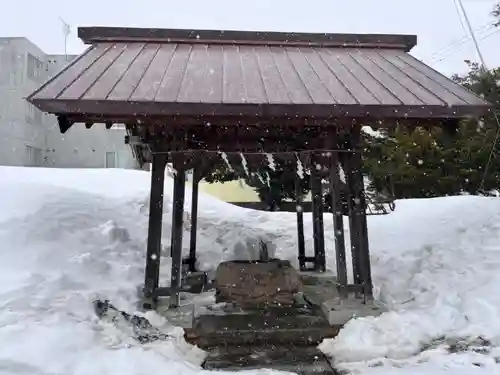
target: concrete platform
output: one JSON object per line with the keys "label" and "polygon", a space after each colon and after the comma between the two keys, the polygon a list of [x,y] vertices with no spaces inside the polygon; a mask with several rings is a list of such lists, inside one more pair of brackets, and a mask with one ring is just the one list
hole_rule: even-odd
{"label": "concrete platform", "polygon": [[304,299],[321,312],[332,326],[342,326],[352,318],[368,316],[377,316],[387,311],[383,305],[376,301],[365,301],[360,298],[356,298],[354,294],[350,293],[347,299],[341,299],[338,293],[337,284],[335,276],[331,272],[319,273],[302,272],[301,276],[303,283]]}
{"label": "concrete platform", "polygon": [[195,304],[192,302],[188,302],[184,305],[174,309],[169,308],[169,302],[168,298],[161,301],[163,302],[158,304],[156,311],[159,315],[167,319],[171,323],[176,326],[181,327],[185,329],[193,327],[194,317]]}
{"label": "concrete platform", "polygon": [[366,303],[362,300],[353,298],[349,298],[345,300],[338,298],[332,300],[324,301],[321,306],[321,310],[326,317],[330,325],[343,325],[353,318],[371,316],[378,316],[387,310],[375,301],[370,301]]}
{"label": "concrete platform", "polygon": [[197,293],[192,293],[180,292],[180,302],[181,306],[176,308],[170,308],[170,297],[159,298],[156,312],[167,319],[173,324],[185,328],[192,328],[194,321],[199,313],[199,311],[206,307],[214,304],[215,300],[214,291],[207,291],[209,292]]}

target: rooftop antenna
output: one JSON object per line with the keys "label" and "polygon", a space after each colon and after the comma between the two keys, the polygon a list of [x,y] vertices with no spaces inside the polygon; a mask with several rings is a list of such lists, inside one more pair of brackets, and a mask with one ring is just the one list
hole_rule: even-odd
{"label": "rooftop antenna", "polygon": [[62,24],[62,29],[64,37],[64,51],[65,59],[67,62],[68,58],[67,49],[67,44],[68,36],[70,35],[71,31],[71,26],[60,17],[59,18]]}

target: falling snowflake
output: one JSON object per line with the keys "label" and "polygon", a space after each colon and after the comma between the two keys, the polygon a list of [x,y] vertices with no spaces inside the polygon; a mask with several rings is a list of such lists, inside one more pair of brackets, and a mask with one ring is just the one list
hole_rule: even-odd
{"label": "falling snowflake", "polygon": [[268,172],[266,172],[266,180],[267,180],[266,182],[268,187],[270,187],[270,177]]}
{"label": "falling snowflake", "polygon": [[177,175],[177,171],[173,166],[169,166],[169,169],[172,176],[176,176]]}
{"label": "falling snowflake", "polygon": [[301,161],[297,155],[297,175],[300,179],[304,179],[304,169],[302,164]]}
{"label": "falling snowflake", "polygon": [[346,178],[345,173],[340,163],[338,165],[339,169],[339,173],[340,179],[343,183],[346,183]]}
{"label": "falling snowflake", "polygon": [[265,184],[266,183],[264,179],[260,173],[256,173],[257,176],[259,180],[262,184]]}
{"label": "falling snowflake", "polygon": [[266,155],[268,162],[269,168],[274,171],[277,170],[274,168],[276,168],[273,155],[268,153]]}
{"label": "falling snowflake", "polygon": [[221,158],[223,159],[227,166],[230,172],[234,172],[234,170],[230,164],[229,160],[228,159],[227,154],[224,152],[221,153]]}
{"label": "falling snowflake", "polygon": [[248,168],[248,164],[245,157],[243,153],[240,153],[241,160],[244,171],[247,176],[251,176],[250,175]]}

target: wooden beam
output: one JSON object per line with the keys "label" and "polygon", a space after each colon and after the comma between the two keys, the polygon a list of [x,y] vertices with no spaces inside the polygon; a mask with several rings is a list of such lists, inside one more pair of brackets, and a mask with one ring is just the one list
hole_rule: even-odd
{"label": "wooden beam", "polygon": [[60,115],[61,116],[57,116],[57,119],[60,131],[61,134],[65,134],[71,127],[71,126],[75,123],[66,116]]}
{"label": "wooden beam", "polygon": [[391,128],[401,125],[412,127],[426,127],[430,126],[443,127],[448,125],[448,118],[435,118],[431,119],[419,118],[395,119],[397,118],[380,119],[361,117],[346,117],[348,116],[326,118],[310,117],[281,117],[219,116],[167,116],[139,115],[133,116],[125,115],[114,115],[70,114],[66,116],[71,123],[103,123],[107,122],[125,124],[142,128],[155,133],[159,131],[175,132],[184,131],[191,126],[205,126],[250,128],[255,127],[259,129],[264,136],[267,130],[279,127],[287,127],[294,128],[296,132],[307,126],[322,127],[332,127],[348,131],[352,126],[361,125],[368,125],[375,129],[382,128]]}
{"label": "wooden beam", "polygon": [[176,152],[180,153],[184,152],[188,153],[205,151],[211,153],[225,152],[227,154],[235,153],[236,154],[259,154],[266,153],[280,155],[297,153],[321,150],[327,152],[349,152],[344,149],[325,149],[319,146],[318,141],[310,140],[312,141],[305,140],[300,143],[293,143],[288,139],[284,139],[280,141],[272,141],[262,142],[258,139],[253,140],[247,140],[241,141],[237,144],[229,142],[224,142],[218,143],[214,140],[198,144],[190,143],[179,143],[168,142],[159,146],[161,152],[165,153]]}

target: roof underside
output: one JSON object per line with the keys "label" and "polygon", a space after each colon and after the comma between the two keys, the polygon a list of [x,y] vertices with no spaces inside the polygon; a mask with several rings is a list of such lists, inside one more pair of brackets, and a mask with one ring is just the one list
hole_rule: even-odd
{"label": "roof underside", "polygon": [[168,116],[175,115],[200,116],[307,117],[323,118],[345,116],[353,117],[398,118],[455,118],[484,115],[490,104],[419,61],[406,52],[411,46],[406,35],[397,39],[386,36],[385,42],[349,44],[334,43],[323,34],[331,43],[299,40],[275,42],[228,39],[216,41],[212,35],[209,41],[194,37],[168,38],[164,35],[148,38],[133,33],[118,39],[119,29],[98,36],[81,29],[80,36],[87,35],[86,40],[95,44],[27,99],[45,112],[60,114],[98,115],[103,117],[124,116]]}

